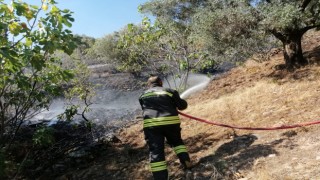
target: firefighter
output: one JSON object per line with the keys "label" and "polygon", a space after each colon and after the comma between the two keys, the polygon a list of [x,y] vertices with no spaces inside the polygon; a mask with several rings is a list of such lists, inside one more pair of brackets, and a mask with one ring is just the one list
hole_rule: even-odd
{"label": "firefighter", "polygon": [[171,146],[178,157],[182,166],[187,170],[191,169],[191,164],[189,155],[181,137],[180,120],[178,114],[178,110],[182,110],[186,109],[188,105],[186,101],[182,99],[177,91],[169,88],[162,87],[162,80],[157,76],[153,76],[148,79],[148,89],[140,96],[139,101],[143,111],[143,128],[146,142],[149,147],[149,151],[151,171],[155,180],[168,180],[168,173],[164,150],[165,146],[165,139],[170,146]]}

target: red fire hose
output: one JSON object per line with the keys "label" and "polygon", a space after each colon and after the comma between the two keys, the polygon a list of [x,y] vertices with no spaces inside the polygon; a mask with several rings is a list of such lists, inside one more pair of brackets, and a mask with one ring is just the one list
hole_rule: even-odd
{"label": "red fire hose", "polygon": [[320,121],[307,122],[303,123],[296,124],[290,125],[286,125],[274,127],[243,127],[235,126],[219,123],[214,122],[207,120],[195,117],[181,112],[179,112],[179,114],[185,117],[198,121],[213,125],[230,128],[236,129],[249,130],[271,130],[288,129],[300,127],[313,125],[318,124],[320,124]]}

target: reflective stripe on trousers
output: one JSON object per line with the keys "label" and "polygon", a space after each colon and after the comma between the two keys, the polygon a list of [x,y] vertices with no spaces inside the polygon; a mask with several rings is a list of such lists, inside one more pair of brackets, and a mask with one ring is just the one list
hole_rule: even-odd
{"label": "reflective stripe on trousers", "polygon": [[150,164],[152,175],[153,173],[154,180],[167,180],[168,178],[168,172],[167,165],[165,161],[159,161],[157,162],[151,162]]}
{"label": "reflective stripe on trousers", "polygon": [[187,150],[185,145],[180,145],[172,148],[174,149],[174,150],[177,155],[184,152],[187,153]]}
{"label": "reflective stripe on trousers", "polygon": [[156,172],[160,171],[167,170],[167,165],[165,161],[162,161],[158,162],[154,162],[150,163],[151,171],[152,172]]}
{"label": "reflective stripe on trousers", "polygon": [[180,120],[178,116],[170,116],[166,117],[162,117],[146,119],[144,120],[144,124],[143,126],[144,128],[147,127],[157,126],[166,125],[176,124],[180,124]]}

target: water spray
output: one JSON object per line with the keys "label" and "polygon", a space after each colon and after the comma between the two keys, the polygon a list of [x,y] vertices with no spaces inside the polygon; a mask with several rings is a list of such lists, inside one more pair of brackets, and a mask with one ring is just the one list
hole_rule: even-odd
{"label": "water spray", "polygon": [[210,80],[210,78],[206,77],[208,78],[203,80],[205,81],[198,83],[200,84],[197,84],[184,91],[180,96],[182,99],[186,99],[191,95],[197,92],[202,90],[209,84]]}
{"label": "water spray", "polygon": [[[202,74],[189,74],[186,84],[187,89],[182,93],[180,95],[181,98],[186,99],[191,95],[204,89],[209,83],[211,79],[206,75]],[[170,83],[174,84],[173,80],[177,81],[177,80],[172,78],[168,78],[169,80],[169,83],[167,83],[166,82],[164,86],[169,86],[169,84]]]}

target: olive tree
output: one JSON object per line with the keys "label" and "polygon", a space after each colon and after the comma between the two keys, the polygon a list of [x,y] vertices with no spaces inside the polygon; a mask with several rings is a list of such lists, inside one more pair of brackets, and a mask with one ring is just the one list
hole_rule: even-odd
{"label": "olive tree", "polygon": [[285,61],[286,67],[290,69],[304,65],[309,62],[303,57],[303,50],[301,45],[301,41],[303,36],[308,30],[314,29],[320,27],[320,1],[316,0],[297,0],[287,1],[289,0],[275,1],[269,0],[267,1],[261,1],[257,2],[257,8],[262,17],[261,25],[265,30],[273,35],[282,42],[283,48],[283,53]]}
{"label": "olive tree", "polygon": [[[302,37],[308,30],[320,27],[320,2],[316,0],[236,0],[225,1],[219,0],[209,0],[207,6],[199,7],[197,12],[193,18],[195,33],[197,35],[202,36],[201,40],[207,40],[207,44],[223,47],[224,48],[217,48],[216,52],[222,55],[235,51],[239,53],[248,51],[257,47],[265,48],[264,41],[269,43],[272,39],[267,35],[272,35],[275,39],[279,40],[282,44],[286,68],[291,70],[297,67],[307,64],[307,60],[303,57],[301,43]],[[232,49],[229,47],[237,47]],[[241,52],[241,47],[244,51]]]}

